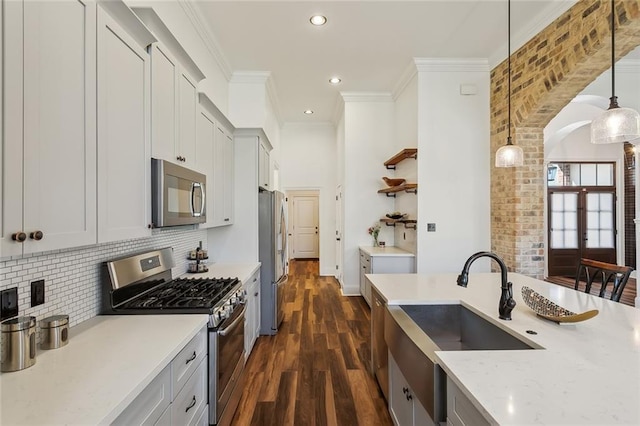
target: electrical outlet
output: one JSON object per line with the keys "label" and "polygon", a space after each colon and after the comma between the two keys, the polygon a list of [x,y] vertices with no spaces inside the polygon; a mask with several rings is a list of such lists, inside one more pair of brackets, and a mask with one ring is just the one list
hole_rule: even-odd
{"label": "electrical outlet", "polygon": [[436,224],[434,223],[427,223],[427,232],[436,232]]}
{"label": "electrical outlet", "polygon": [[0,320],[2,320],[13,317],[17,316],[19,312],[18,309],[18,287],[13,288],[4,290],[0,293]]}
{"label": "electrical outlet", "polygon": [[45,303],[45,279],[35,281],[31,282],[31,307],[37,306]]}

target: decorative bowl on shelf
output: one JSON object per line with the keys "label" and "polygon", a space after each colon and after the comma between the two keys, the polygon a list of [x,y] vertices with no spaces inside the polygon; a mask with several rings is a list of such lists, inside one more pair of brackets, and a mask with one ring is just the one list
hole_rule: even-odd
{"label": "decorative bowl on shelf", "polygon": [[393,178],[383,177],[384,182],[390,187],[393,187],[398,186],[403,184],[407,180],[400,178]]}
{"label": "decorative bowl on shelf", "polygon": [[406,217],[408,215],[406,214],[402,214],[398,212],[394,212],[390,214],[386,214],[386,217],[394,220],[398,220]]}
{"label": "decorative bowl on shelf", "polygon": [[523,286],[521,291],[523,299],[527,305],[539,316],[545,319],[559,323],[573,323],[583,321],[594,317],[600,312],[597,310],[592,310],[579,313],[575,313],[560,306],[526,286]]}

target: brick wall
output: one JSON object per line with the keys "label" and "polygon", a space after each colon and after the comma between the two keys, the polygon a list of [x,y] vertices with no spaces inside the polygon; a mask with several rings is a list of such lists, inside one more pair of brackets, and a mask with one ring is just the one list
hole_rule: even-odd
{"label": "brick wall", "polygon": [[[506,60],[491,71],[491,140],[492,160],[491,183],[492,250],[504,259],[510,270],[539,278],[544,275],[544,232],[543,205],[545,172],[544,167],[543,129],[554,116],[592,81],[610,67],[611,54],[610,33],[610,2],[606,0],[581,0],[518,50],[512,54],[512,135],[516,135],[513,142],[523,148],[525,166],[514,169],[497,169],[492,165],[496,150],[507,142],[507,64]],[[616,30],[616,54],[619,59],[640,44],[640,0],[620,0],[615,2]]]}

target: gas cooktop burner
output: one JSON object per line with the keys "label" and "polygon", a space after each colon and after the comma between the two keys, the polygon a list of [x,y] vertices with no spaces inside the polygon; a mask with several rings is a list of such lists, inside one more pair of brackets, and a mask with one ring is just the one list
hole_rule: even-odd
{"label": "gas cooktop burner", "polygon": [[198,308],[211,309],[240,282],[237,278],[192,278],[190,279],[177,279],[158,286],[137,298],[131,300],[119,307],[122,309],[173,309]]}

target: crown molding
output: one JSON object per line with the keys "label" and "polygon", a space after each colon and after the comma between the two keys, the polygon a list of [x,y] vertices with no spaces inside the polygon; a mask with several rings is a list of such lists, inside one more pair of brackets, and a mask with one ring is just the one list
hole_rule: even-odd
{"label": "crown molding", "polygon": [[271,104],[275,118],[280,128],[283,124],[281,110],[276,88],[274,81],[274,79],[271,75],[266,81],[266,90],[267,96]]}
{"label": "crown molding", "polygon": [[393,102],[394,100],[390,92],[339,92],[344,102]]}
{"label": "crown molding", "polygon": [[232,74],[232,69],[228,61],[223,53],[217,40],[208,26],[204,21],[202,17],[203,13],[197,4],[191,0],[177,0],[178,4],[182,7],[197,33],[201,38],[204,44],[220,68],[228,82]]}
{"label": "crown molding", "polygon": [[414,58],[415,66],[418,72],[490,72],[489,65],[487,58]]}
{"label": "crown molding", "polygon": [[256,84],[263,84],[266,86],[269,79],[270,79],[271,73],[267,71],[236,71],[231,74],[229,81],[231,83]]}
{"label": "crown molding", "polygon": [[400,95],[401,95],[417,74],[418,69],[416,68],[415,57],[405,69],[392,91],[392,96],[394,100],[397,100]]}

